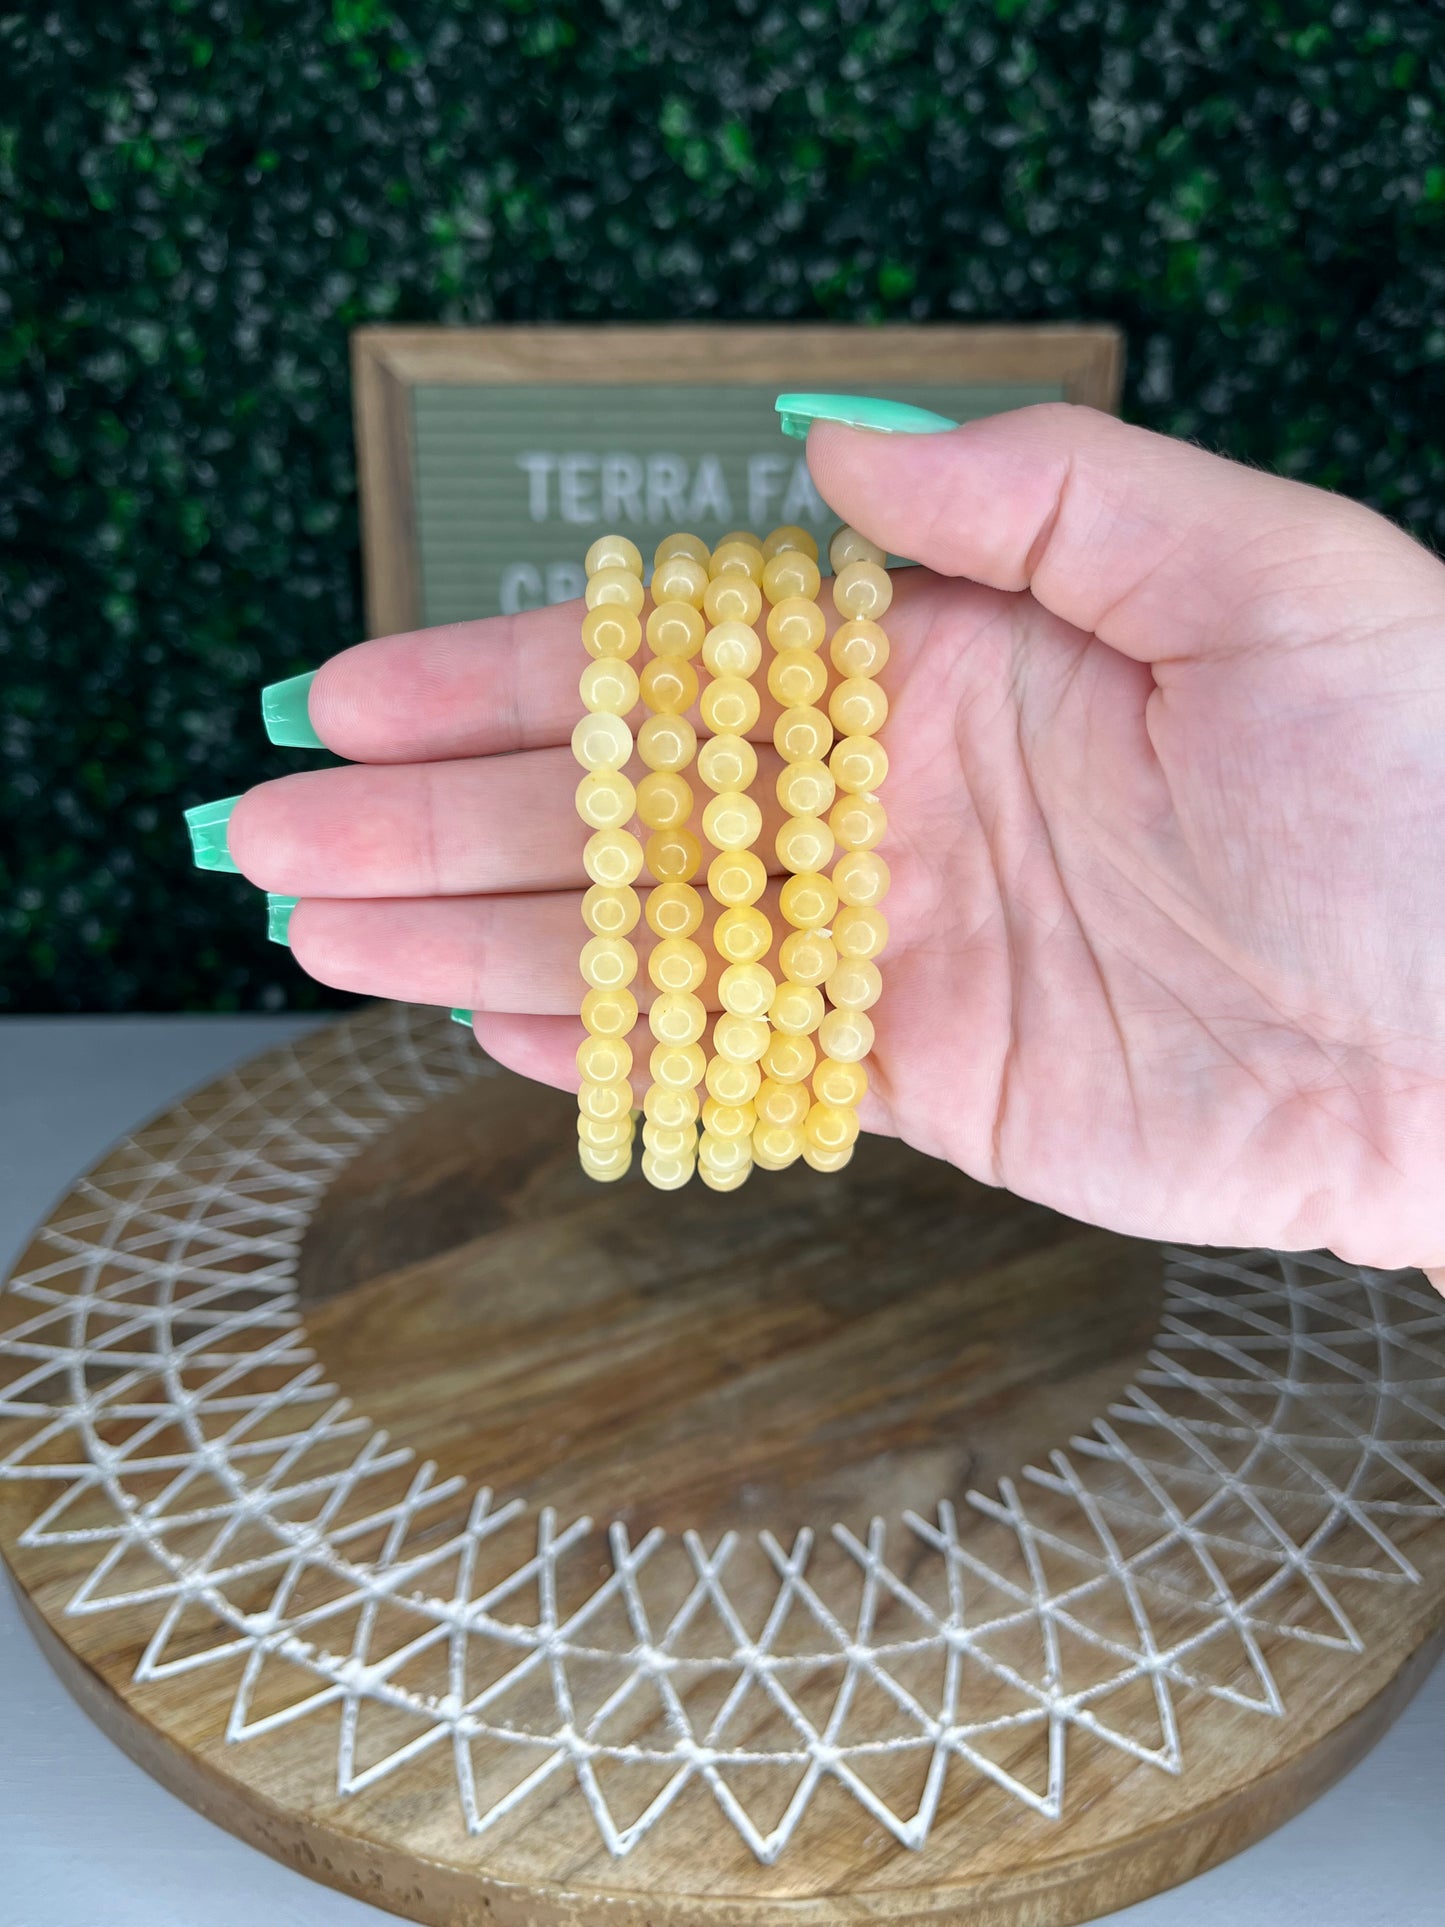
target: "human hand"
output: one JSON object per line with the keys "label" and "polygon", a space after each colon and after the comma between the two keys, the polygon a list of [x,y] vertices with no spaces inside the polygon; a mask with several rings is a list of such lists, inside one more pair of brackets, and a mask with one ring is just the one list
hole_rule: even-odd
{"label": "human hand", "polygon": [[[1331,1248],[1349,1260],[1383,1266],[1445,1262],[1445,869],[1445,569],[1396,529],[1356,504],[1250,471],[1082,410],[1044,406],[929,436],[892,437],[815,425],[808,455],[819,489],[844,520],[925,567],[899,574],[888,626],[890,940],[864,1124],[1078,1217],[1136,1234],[1193,1242]],[[582,829],[573,812],[578,610],[576,605],[361,644],[320,670],[309,711],[327,745],[359,766],[287,777],[249,792],[231,817],[230,850],[253,883],[302,898],[290,924],[292,951],[314,977],[345,989],[475,1010],[477,1037],[496,1059],[543,1081],[575,1088]],[[772,797],[771,750],[760,755],[759,797]]]}

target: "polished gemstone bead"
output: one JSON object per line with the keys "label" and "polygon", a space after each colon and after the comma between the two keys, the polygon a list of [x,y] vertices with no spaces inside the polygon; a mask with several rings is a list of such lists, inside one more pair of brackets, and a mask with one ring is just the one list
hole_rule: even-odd
{"label": "polished gemstone bead", "polygon": [[770,1034],[767,1021],[762,1018],[748,1018],[724,1011],[714,1022],[713,1045],[717,1054],[736,1062],[758,1062],[767,1048]]}
{"label": "polished gemstone bead", "polygon": [[710,549],[699,537],[689,533],[677,532],[664,537],[658,544],[654,554],[654,571],[667,558],[678,555],[689,556],[705,568],[710,561]]}
{"label": "polished gemstone bead", "polygon": [[599,1182],[615,1181],[625,1176],[631,1168],[632,1147],[630,1143],[611,1150],[597,1150],[585,1144],[579,1145],[579,1164],[585,1175]]}
{"label": "polished gemstone bead", "polygon": [[724,538],[712,553],[709,568],[714,581],[737,573],[757,586],[762,581],[765,565],[760,540],[743,534],[735,534]]}
{"label": "polished gemstone bead", "polygon": [[585,1036],[576,1053],[576,1063],[580,1078],[591,1083],[611,1083],[629,1077],[633,1063],[633,1052],[626,1038],[594,1036]]}
{"label": "polished gemstone bead", "polygon": [[889,927],[885,916],[875,908],[849,907],[839,911],[833,922],[833,939],[840,957],[867,958],[875,957],[887,946]]}
{"label": "polished gemstone bead", "polygon": [[589,577],[584,591],[588,610],[606,606],[620,606],[636,614],[643,607],[644,591],[640,578],[629,570],[621,568],[606,568]]}
{"label": "polished gemstone bead", "polygon": [[816,562],[819,553],[817,541],[807,530],[797,525],[782,525],[773,530],[763,541],[762,550],[765,560],[770,560],[781,552],[792,550],[801,552]]}
{"label": "polished gemstone bead", "polygon": [[605,713],[583,715],[574,729],[571,741],[574,758],[587,770],[621,770],[632,754],[633,736],[628,724],[619,716]]}
{"label": "polished gemstone bead", "polygon": [[775,1171],[787,1168],[806,1150],[806,1136],[801,1128],[763,1122],[757,1126],[752,1137],[753,1162],[761,1169]]}
{"label": "polished gemstone bead", "polygon": [[645,666],[639,680],[642,699],[651,711],[667,714],[684,714],[697,701],[699,685],[697,672],[689,661],[680,656],[654,656]]}
{"label": "polished gemstone bead", "polygon": [[886,861],[875,852],[847,852],[834,866],[832,877],[840,902],[847,906],[867,908],[876,906],[886,894],[890,883],[890,872]]}
{"label": "polished gemstone bead", "polygon": [[825,1014],[817,1034],[819,1046],[824,1056],[846,1063],[856,1063],[866,1057],[873,1048],[874,1028],[871,1020],[864,1011],[831,1009]]}
{"label": "polished gemstone bead", "polygon": [[582,641],[589,654],[595,658],[627,659],[636,654],[642,640],[642,624],[635,613],[613,604],[590,609],[581,624]]}
{"label": "polished gemstone bead", "polygon": [[835,607],[844,618],[877,620],[887,611],[892,599],[892,584],[886,570],[875,561],[861,560],[849,563],[834,576],[832,593]]}
{"label": "polished gemstone bead", "polygon": [[643,847],[631,832],[623,829],[596,830],[583,847],[583,864],[585,872],[592,882],[614,887],[632,884],[640,874],[643,862]]}
{"label": "polished gemstone bead", "polygon": [[[665,1157],[695,1156],[697,1134],[693,1125],[669,1126],[649,1120],[642,1127],[641,1135],[644,1146],[655,1154]],[[678,1093],[666,1093],[674,1097]]]}
{"label": "polished gemstone bead", "polygon": [[631,1085],[627,1080],[617,1080],[607,1083],[583,1082],[579,1092],[579,1114],[605,1123],[629,1119],[633,1106],[633,1093]]}
{"label": "polished gemstone bead", "polygon": [[703,609],[710,622],[716,624],[726,621],[740,621],[750,625],[758,619],[762,608],[761,590],[749,575],[739,571],[712,577],[704,596]]}
{"label": "polished gemstone bead", "polygon": [[629,885],[615,887],[595,883],[585,893],[582,902],[582,916],[586,926],[593,935],[612,937],[627,936],[637,925],[641,908],[638,893]]}
{"label": "polished gemstone bead", "polygon": [[787,878],[780,893],[780,907],[785,920],[796,929],[809,930],[821,929],[832,922],[838,903],[837,891],[830,879],[819,873],[801,873]]}
{"label": "polished gemstone bead", "polygon": [[810,649],[785,649],[775,653],[768,670],[767,685],[775,700],[785,707],[803,707],[815,705],[821,701],[827,688],[827,668],[818,652]]}
{"label": "polished gemstone bead", "polygon": [[641,1160],[641,1168],[644,1178],[655,1188],[662,1190],[676,1190],[689,1182],[695,1171],[695,1161],[691,1155],[665,1157],[650,1150],[644,1150]]}
{"label": "polished gemstone bead", "polygon": [[834,734],[831,722],[824,713],[811,705],[786,708],[779,715],[773,734],[774,746],[787,762],[819,761],[828,754]]}
{"label": "polished gemstone bead", "polygon": [[577,814],[591,828],[618,828],[630,822],[636,807],[636,795],[633,784],[617,770],[608,769],[588,772],[579,782],[575,795]]}
{"label": "polished gemstone bead", "polygon": [[761,963],[731,965],[722,973],[717,992],[723,1010],[748,1018],[765,1017],[777,993],[777,983],[772,973]]}
{"label": "polished gemstone bead", "polygon": [[747,623],[740,621],[722,621],[708,631],[703,644],[703,661],[714,677],[751,677],[761,664],[762,646],[755,630]]}
{"label": "polished gemstone bead", "polygon": [[689,882],[701,866],[703,851],[698,838],[686,828],[655,831],[648,839],[645,848],[646,862],[652,876],[659,882]]}
{"label": "polished gemstone bead", "polygon": [[752,683],[741,677],[726,676],[713,679],[703,691],[700,700],[700,710],[706,725],[715,734],[733,733],[746,734],[756,723],[760,713],[760,697]]}
{"label": "polished gemstone bead", "polygon": [[784,869],[795,874],[819,872],[832,860],[835,844],[833,832],[824,820],[812,816],[792,817],[780,827],[775,840],[775,852]]}
{"label": "polished gemstone bead", "polygon": [[760,1062],[765,1076],[779,1083],[799,1083],[806,1079],[813,1070],[817,1055],[816,1047],[810,1035],[774,1035]]}
{"label": "polished gemstone bead", "polygon": [[674,1085],[655,1080],[650,1086],[644,1099],[644,1116],[657,1125],[677,1129],[694,1125],[699,1114],[700,1102],[695,1087]]}
{"label": "polished gemstone bead", "polygon": [[626,1037],[636,1025],[638,1010],[636,1000],[631,991],[625,988],[612,990],[590,989],[582,1000],[581,1017],[585,1029],[595,1035],[609,1037]]}
{"label": "polished gemstone bead", "polygon": [[703,833],[714,847],[727,851],[745,850],[757,841],[762,829],[761,808],[752,796],[739,792],[727,791],[710,798],[702,813]]}
{"label": "polished gemstone bead", "polygon": [[799,928],[793,930],[780,946],[778,962],[782,975],[793,982],[813,986],[821,985],[837,965],[837,953],[832,941],[815,929]]}
{"label": "polished gemstone bead", "polygon": [[649,647],[655,657],[690,659],[696,657],[703,644],[706,632],[706,624],[699,610],[679,599],[660,603],[648,616],[646,630]]}
{"label": "polished gemstone bead", "polygon": [[706,1054],[699,1044],[686,1045],[658,1044],[649,1055],[649,1075],[655,1083],[683,1090],[693,1090],[702,1082],[706,1067]]}
{"label": "polished gemstone bead", "polygon": [[878,1001],[882,986],[881,972],[874,961],[855,958],[844,958],[828,978],[826,987],[830,1001],[840,1010],[867,1011]]}
{"label": "polished gemstone bead", "polygon": [[880,788],[888,771],[888,758],[882,746],[876,739],[865,736],[844,737],[834,749],[829,759],[829,767],[840,789],[848,793],[871,794]]}
{"label": "polished gemstone bead", "polygon": [[779,986],[767,1013],[775,1031],[785,1035],[811,1034],[818,1029],[824,1015],[824,1000],[818,988],[786,980]]}
{"label": "polished gemstone bead", "polygon": [[750,546],[762,556],[764,547],[763,540],[758,535],[747,529],[737,529],[726,532],[719,540],[717,548],[730,543],[740,543]]}
{"label": "polished gemstone bead", "polygon": [[697,754],[697,769],[702,780],[713,792],[750,790],[757,773],[757,754],[752,744],[743,736],[731,732],[707,738],[700,743]]}
{"label": "polished gemstone bead", "polygon": [[631,1145],[635,1134],[631,1114],[606,1121],[601,1121],[580,1113],[577,1120],[577,1132],[579,1143],[601,1151]]}
{"label": "polished gemstone bead", "polygon": [[657,1042],[673,1045],[693,1045],[702,1035],[707,1025],[707,1012],[702,1000],[690,992],[668,991],[660,994],[654,1001],[649,1014],[649,1027]]}
{"label": "polished gemstone bead", "polygon": [[641,553],[633,542],[623,535],[614,533],[601,536],[594,541],[587,551],[584,563],[586,575],[591,576],[605,569],[622,568],[639,577],[642,573],[643,563]]}
{"label": "polished gemstone bead", "polygon": [[663,560],[655,569],[650,590],[656,606],[678,601],[697,610],[701,609],[709,577],[707,567],[691,556],[674,556]]}
{"label": "polished gemstone bead", "polygon": [[873,798],[856,795],[845,795],[834,807],[827,819],[838,843],[845,851],[864,851],[873,849],[887,831],[887,817],[883,806]]}
{"label": "polished gemstone bead", "polygon": [[753,963],[765,957],[772,944],[772,926],[766,915],[754,906],[739,906],[725,909],[716,919],[713,930],[713,940],[716,951],[730,963]]}
{"label": "polished gemstone bead", "polygon": [[642,824],[649,829],[673,829],[687,822],[693,808],[694,794],[692,787],[681,775],[674,772],[649,772],[636,786],[636,813]]}
{"label": "polished gemstone bead", "polygon": [[770,608],[766,622],[766,631],[771,644],[778,650],[798,648],[818,649],[826,633],[826,620],[822,610],[815,601],[799,597],[786,599]]}
{"label": "polished gemstone bead", "polygon": [[581,976],[589,986],[600,989],[614,989],[628,986],[636,976],[639,961],[634,947],[626,938],[592,937],[582,948],[580,962]]}
{"label": "polished gemstone bead", "polygon": [[638,730],[637,749],[642,762],[650,769],[674,772],[681,771],[692,762],[696,749],[696,734],[690,722],[683,715],[649,715]]}
{"label": "polished gemstone bead", "polygon": [[751,1137],[726,1139],[714,1137],[711,1133],[704,1133],[699,1141],[698,1156],[699,1168],[715,1173],[725,1174],[748,1168],[752,1162]]}
{"label": "polished gemstone bead", "polygon": [[890,646],[887,635],[878,624],[866,618],[843,623],[835,633],[830,644],[830,655],[834,667],[843,677],[873,677],[889,660]]}
{"label": "polished gemstone bead", "polygon": [[816,560],[799,550],[784,550],[765,561],[762,577],[763,593],[773,605],[794,597],[813,599],[819,594],[821,578]]}
{"label": "polished gemstone bead", "polygon": [[665,938],[655,946],[648,959],[648,971],[651,982],[660,991],[695,992],[705,979],[707,972],[707,957],[702,947],[688,937]]}
{"label": "polished gemstone bead", "polygon": [[858,1136],[859,1126],[856,1111],[850,1108],[841,1108],[815,1103],[810,1107],[804,1128],[810,1142],[827,1151],[839,1151],[852,1144]]}
{"label": "polished gemstone bead", "polygon": [[857,735],[873,736],[887,719],[888,705],[886,694],[878,683],[867,677],[852,677],[838,683],[830,696],[828,706],[830,718],[841,736]]}
{"label": "polished gemstone bead", "polygon": [[779,804],[790,816],[821,816],[833,802],[836,792],[835,780],[823,761],[805,761],[784,766],[776,779],[775,791]]}
{"label": "polished gemstone bead", "polygon": [[698,1175],[705,1186],[714,1191],[724,1193],[738,1190],[750,1177],[753,1167],[751,1160],[733,1170],[722,1172],[710,1168],[699,1160]]}
{"label": "polished gemstone bead", "polygon": [[847,1063],[825,1058],[819,1062],[813,1077],[813,1090],[820,1104],[842,1109],[855,1108],[860,1103],[868,1088],[868,1076],[865,1068],[861,1062]]}
{"label": "polished gemstone bead", "polygon": [[629,662],[615,657],[589,660],[579,680],[579,693],[584,706],[588,711],[610,713],[625,717],[637,702],[640,688],[638,675]]}
{"label": "polished gemstone bead", "polygon": [[838,1151],[827,1150],[806,1141],[803,1153],[805,1161],[815,1170],[826,1173],[834,1173],[845,1167],[853,1157],[855,1146],[851,1144]]}
{"label": "polished gemstone bead", "polygon": [[851,564],[862,560],[882,567],[886,560],[886,551],[856,530],[844,524],[836,530],[829,543],[829,561],[836,574]]}
{"label": "polished gemstone bead", "polygon": [[752,1102],[762,1082],[762,1072],[757,1063],[740,1063],[714,1055],[709,1059],[705,1075],[705,1083],[708,1094],[721,1105],[741,1105]]}
{"label": "polished gemstone bead", "polygon": [[752,1104],[736,1106],[723,1105],[710,1098],[703,1105],[701,1115],[703,1130],[714,1137],[723,1139],[750,1138],[758,1120]]}
{"label": "polished gemstone bead", "polygon": [[665,882],[654,887],[647,896],[645,910],[648,926],[661,938],[678,938],[690,936],[701,924],[704,908],[702,896],[696,888],[686,882]]}
{"label": "polished gemstone bead", "polygon": [[762,1080],[753,1104],[758,1119],[774,1125],[797,1128],[803,1125],[810,1107],[810,1099],[806,1084],[799,1082],[785,1083],[769,1077]]}

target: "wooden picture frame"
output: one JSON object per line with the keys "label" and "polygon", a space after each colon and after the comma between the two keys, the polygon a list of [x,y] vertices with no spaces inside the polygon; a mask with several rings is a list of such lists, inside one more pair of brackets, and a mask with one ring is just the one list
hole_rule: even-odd
{"label": "wooden picture frame", "polygon": [[407,631],[430,619],[424,587],[418,508],[425,477],[418,466],[417,397],[437,389],[587,388],[593,391],[646,388],[818,390],[885,395],[908,389],[978,391],[976,413],[1050,396],[1116,412],[1123,369],[1123,334],[1109,325],[754,326],[747,324],[623,325],[559,324],[470,328],[363,328],[352,335],[352,361],[368,634]]}

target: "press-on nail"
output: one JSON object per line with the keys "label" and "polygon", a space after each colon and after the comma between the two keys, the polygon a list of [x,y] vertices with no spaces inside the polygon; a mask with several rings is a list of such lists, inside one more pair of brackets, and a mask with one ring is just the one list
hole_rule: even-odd
{"label": "press-on nail", "polygon": [[878,398],[816,393],[779,394],[774,405],[784,434],[805,440],[812,421],[827,421],[887,433],[933,433],[957,427],[958,423],[946,416],[909,404]]}
{"label": "press-on nail", "polygon": [[195,806],[183,813],[190,834],[195,865],[202,870],[238,873],[238,866],[229,853],[227,839],[230,817],[241,796],[237,795]]}
{"label": "press-on nail", "polygon": [[470,1028],[473,1024],[473,1013],[470,1009],[452,1008],[449,1014],[452,1021],[456,1023],[465,1025]]}
{"label": "press-on nail", "polygon": [[269,940],[289,947],[289,926],[292,915],[299,901],[296,897],[267,893],[267,932]]}
{"label": "press-on nail", "polygon": [[267,686],[261,692],[262,715],[268,739],[276,745],[311,748],[325,747],[309,718],[309,694],[317,672],[313,670]]}

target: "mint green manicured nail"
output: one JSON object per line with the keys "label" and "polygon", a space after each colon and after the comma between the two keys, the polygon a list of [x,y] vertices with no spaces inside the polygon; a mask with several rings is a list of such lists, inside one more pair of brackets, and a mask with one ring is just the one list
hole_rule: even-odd
{"label": "mint green manicured nail", "polygon": [[262,715],[268,739],[276,745],[324,749],[324,744],[311,723],[309,715],[309,694],[317,672],[314,670],[264,687],[261,694]]}
{"label": "mint green manicured nail", "polygon": [[297,897],[267,893],[267,934],[270,941],[289,946],[289,926],[292,914],[298,903]]}
{"label": "mint green manicured nail", "polygon": [[470,1009],[454,1008],[449,1013],[451,1020],[456,1023],[465,1025],[470,1028],[473,1023],[473,1013]]}
{"label": "mint green manicured nail", "polygon": [[237,873],[238,866],[230,854],[227,843],[228,824],[233,810],[241,796],[237,795],[196,806],[183,812],[191,839],[194,863],[202,870]]}
{"label": "mint green manicured nail", "polygon": [[828,421],[888,433],[933,433],[959,426],[954,420],[920,407],[884,399],[834,394],[795,393],[779,395],[775,403],[783,434],[804,440],[813,421]]}

